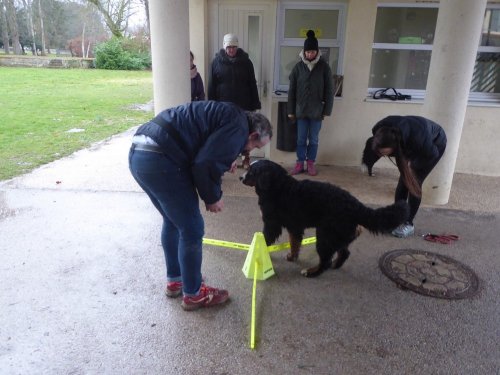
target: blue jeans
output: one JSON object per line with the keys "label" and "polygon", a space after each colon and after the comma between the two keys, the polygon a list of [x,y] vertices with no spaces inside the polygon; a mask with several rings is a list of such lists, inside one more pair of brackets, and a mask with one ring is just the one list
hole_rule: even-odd
{"label": "blue jeans", "polygon": [[322,120],[301,119],[297,119],[297,148],[296,152],[297,156],[297,161],[302,162],[308,160],[315,161],[317,154],[319,142],[319,133],[321,128]]}
{"label": "blue jeans", "polygon": [[161,234],[161,242],[165,256],[167,281],[183,281],[183,294],[192,296],[197,294],[201,285],[202,243],[204,232],[204,222],[199,209],[199,199],[189,169],[180,167],[160,153],[145,151],[137,151],[132,148],[129,153],[129,168],[134,178],[149,197],[153,204],[163,217],[163,222]]}

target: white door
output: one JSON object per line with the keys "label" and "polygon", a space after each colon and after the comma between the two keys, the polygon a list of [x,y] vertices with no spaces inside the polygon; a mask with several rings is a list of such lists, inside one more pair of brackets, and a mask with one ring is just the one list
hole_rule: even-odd
{"label": "white door", "polygon": [[[274,43],[274,30],[272,21],[275,17],[276,1],[220,1],[211,1],[209,8],[209,31],[210,39],[209,43],[210,57],[211,60],[222,47],[223,36],[228,33],[233,33],[237,35],[239,40],[239,47],[248,53],[254,67],[259,95],[262,106],[260,112],[270,119],[271,115],[271,103],[270,92],[272,79],[271,74],[272,70],[272,50]],[[252,156],[263,157],[269,155],[269,144],[265,150],[256,150],[252,151]]]}

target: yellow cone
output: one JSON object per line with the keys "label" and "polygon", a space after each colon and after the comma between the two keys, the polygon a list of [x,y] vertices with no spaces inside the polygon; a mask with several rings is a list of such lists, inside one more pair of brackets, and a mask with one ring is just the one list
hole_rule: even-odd
{"label": "yellow cone", "polygon": [[259,263],[258,264],[256,276],[255,276],[257,280],[265,280],[275,274],[264,237],[262,232],[255,232],[251,245],[242,270],[246,278],[253,279],[255,270],[255,262]]}

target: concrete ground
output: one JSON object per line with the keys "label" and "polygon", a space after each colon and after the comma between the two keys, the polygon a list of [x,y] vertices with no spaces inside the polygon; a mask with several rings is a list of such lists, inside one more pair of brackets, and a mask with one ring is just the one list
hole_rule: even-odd
{"label": "concrete ground", "polygon": [[[305,247],[297,264],[286,262],[284,251],[270,254],[276,275],[257,284],[257,347],[249,350],[252,283],[241,271],[247,252],[210,246],[204,248],[203,273],[208,284],[228,288],[232,299],[226,306],[193,312],[183,312],[179,300],[164,297],[164,261],[159,239],[161,218],[128,173],[127,156],[132,130],[10,181],[0,182],[0,374],[421,374],[500,374],[500,263],[498,234],[500,226],[500,178],[456,174],[449,205],[436,207],[423,205],[415,221],[417,234],[409,239],[370,235],[366,230],[351,246],[351,257],[340,270],[326,272],[317,279],[305,279],[299,270],[317,262],[314,246]],[[471,267],[481,279],[481,292],[473,298],[461,300],[437,299],[400,289],[380,272],[378,261],[383,254],[393,249],[421,249],[449,256]],[[223,177],[226,209],[220,214],[205,214],[206,237],[249,244],[255,232],[261,230],[261,220],[254,191],[240,184],[235,175]],[[390,204],[397,177],[394,170],[376,169],[376,177],[371,178],[360,173],[358,169],[319,166],[318,180],[327,180],[343,187],[367,204],[380,205]],[[461,240],[449,245],[426,242],[420,235],[428,232],[458,234]]]}

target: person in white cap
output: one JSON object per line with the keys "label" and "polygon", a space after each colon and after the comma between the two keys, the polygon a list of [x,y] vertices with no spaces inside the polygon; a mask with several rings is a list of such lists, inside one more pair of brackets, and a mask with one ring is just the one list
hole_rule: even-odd
{"label": "person in white cap", "polygon": [[[256,80],[255,76],[254,67],[247,53],[242,49],[238,47],[238,37],[234,34],[230,33],[223,36],[223,48],[216,55],[212,63],[208,85],[208,100],[231,102],[248,111],[253,111],[261,109],[261,104],[259,99]],[[248,169],[250,162],[250,157],[248,152],[242,153],[243,164],[243,168]]]}

